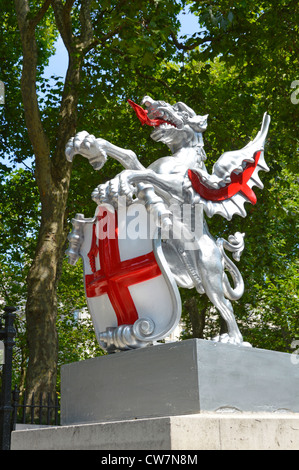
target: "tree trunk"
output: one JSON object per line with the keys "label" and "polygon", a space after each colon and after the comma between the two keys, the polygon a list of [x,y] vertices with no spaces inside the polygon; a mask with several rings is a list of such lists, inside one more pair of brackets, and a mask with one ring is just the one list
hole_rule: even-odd
{"label": "tree trunk", "polygon": [[192,329],[192,338],[203,338],[203,333],[205,325],[205,314],[208,303],[208,298],[202,298],[203,305],[204,303],[203,307],[200,311],[198,308],[198,300],[197,296],[193,296],[185,301],[185,307],[188,312],[190,318]]}
{"label": "tree trunk", "polygon": [[68,91],[64,93],[61,108],[61,119],[59,123],[57,135],[56,148],[51,158],[51,177],[50,192],[43,178],[37,176],[42,204],[41,223],[35,257],[27,278],[28,290],[26,309],[27,331],[27,337],[29,349],[29,359],[26,383],[26,387],[29,392],[48,393],[54,393],[56,388],[57,364],[58,347],[56,326],[57,310],[57,291],[67,234],[65,217],[71,173],[71,165],[66,161],[65,152],[65,145],[69,138],[75,134],[77,115],[76,109],[77,101],[77,88],[80,81],[81,62],[70,61],[65,87]]}
{"label": "tree trunk", "polygon": [[[57,286],[63,258],[66,238],[66,226],[65,215],[71,172],[71,165],[66,159],[64,150],[67,140],[76,133],[78,90],[83,59],[83,51],[76,50],[76,45],[72,42],[70,10],[59,1],[45,0],[41,8],[34,17],[30,13],[28,0],[15,0],[15,7],[18,19],[23,52],[23,63],[21,85],[27,130],[30,138],[35,156],[35,175],[41,202],[41,220],[35,256],[27,278],[28,285],[26,311],[27,337],[29,352],[29,359],[26,380],[27,394],[56,393],[57,358],[58,350],[56,325],[57,309]],[[51,152],[46,134],[44,130],[39,110],[36,89],[36,74],[38,53],[35,32],[36,26],[48,9],[51,2],[59,24],[63,29],[61,33],[69,54],[69,65],[61,105],[60,120],[57,124],[57,134],[55,150]]]}
{"label": "tree trunk", "polygon": [[[58,350],[56,324],[57,310],[57,299],[56,294],[61,262],[63,257],[63,248],[65,244],[65,231],[64,216],[68,191],[60,185],[52,194],[48,204],[42,206],[42,218],[35,257],[27,278],[28,294],[26,307],[27,337],[29,352],[29,360],[26,381],[26,388],[29,393],[54,392],[56,387],[57,363]],[[69,181],[70,171],[63,176]]]}

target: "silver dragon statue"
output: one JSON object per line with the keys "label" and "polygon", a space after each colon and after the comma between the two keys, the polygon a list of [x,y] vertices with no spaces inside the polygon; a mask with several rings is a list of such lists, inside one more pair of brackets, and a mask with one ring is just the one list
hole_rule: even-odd
{"label": "silver dragon statue", "polygon": [[[204,150],[203,133],[206,129],[208,115],[200,116],[182,102],[171,105],[163,101],[156,101],[145,95],[140,106],[128,99],[142,124],[153,126],[151,137],[154,141],[166,144],[172,154],[159,159],[146,168],[142,165],[133,151],[120,148],[101,138],[97,138],[84,131],[79,133],[68,142],[66,149],[67,160],[71,161],[76,153],[86,157],[95,170],[100,170],[109,156],[119,161],[125,169],[113,179],[97,187],[91,195],[99,207],[111,206],[116,210],[121,196],[128,208],[137,202],[143,204],[149,214],[154,215],[156,226],[160,228],[161,265],[168,266],[166,274],[174,280],[176,285],[190,289],[195,287],[199,294],[206,294],[226,322],[228,334],[218,336],[213,340],[238,345],[251,346],[243,338],[236,322],[231,301],[239,299],[245,290],[241,273],[225,251],[231,252],[234,260],[238,261],[244,248],[244,234],[237,232],[226,240],[220,238],[216,239],[210,234],[204,215],[209,218],[218,213],[229,221],[235,213],[245,218],[244,202],[256,203],[256,197],[252,189],[254,185],[264,188],[258,174],[259,170],[269,171],[264,159],[263,151],[270,121],[269,115],[265,113],[260,130],[255,138],[242,149],[223,153],[213,167],[210,175],[205,166],[206,154]],[[159,319],[151,319],[149,313],[142,319],[142,314],[132,320],[119,320],[110,325],[108,320],[106,331],[99,331],[98,337],[100,344],[108,350],[138,347],[153,339],[154,322],[159,323]],[[82,252],[82,247],[88,236],[82,231],[83,221],[95,223],[95,219],[84,219],[83,215],[78,214],[73,221],[74,230],[69,236],[70,244],[68,251],[70,262],[74,264]],[[103,272],[96,265],[89,275],[93,277],[91,283],[97,293],[109,292],[103,288]],[[90,239],[86,252],[90,260],[92,255],[102,252],[101,264],[109,247],[103,248]],[[113,288],[114,295],[108,294],[112,304],[126,310],[130,299],[121,307],[121,295]],[[233,282],[232,286],[225,271],[230,272]],[[176,314],[176,319],[172,326],[177,323],[180,315]],[[188,218],[184,207],[190,208]],[[128,293],[123,290],[125,299]],[[156,294],[152,291],[152,299]],[[94,320],[95,328],[98,320]],[[87,294],[90,299],[93,294]]]}

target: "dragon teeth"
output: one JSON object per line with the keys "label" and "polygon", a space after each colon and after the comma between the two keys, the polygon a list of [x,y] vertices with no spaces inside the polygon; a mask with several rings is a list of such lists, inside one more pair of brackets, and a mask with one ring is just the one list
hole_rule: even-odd
{"label": "dragon teeth", "polygon": [[171,128],[175,127],[174,125],[167,123],[163,123],[158,127],[163,128]]}

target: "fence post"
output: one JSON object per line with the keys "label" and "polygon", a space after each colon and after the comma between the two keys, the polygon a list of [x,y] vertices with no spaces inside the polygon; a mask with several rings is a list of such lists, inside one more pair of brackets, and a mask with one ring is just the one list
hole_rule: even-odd
{"label": "fence post", "polygon": [[15,387],[12,393],[13,405],[12,427],[13,432],[16,428],[17,418],[19,403],[20,392],[19,391],[17,385],[15,385]]}
{"label": "fence post", "polygon": [[0,450],[10,450],[11,430],[11,420],[12,410],[13,410],[11,397],[12,379],[12,362],[13,356],[14,338],[16,334],[16,331],[13,325],[14,323],[16,307],[11,306],[3,307],[5,312],[3,316],[5,323],[5,327],[0,329],[0,340],[3,340],[5,351],[5,358],[2,375],[2,385],[0,399]]}

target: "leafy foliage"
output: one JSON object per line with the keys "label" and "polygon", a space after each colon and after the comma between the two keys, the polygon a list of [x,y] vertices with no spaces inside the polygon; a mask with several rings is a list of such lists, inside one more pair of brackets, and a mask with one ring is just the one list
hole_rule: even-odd
{"label": "leafy foliage", "polygon": [[263,114],[266,110],[271,116],[270,132],[265,154],[271,173],[261,175],[265,186],[263,191],[255,189],[259,203],[254,207],[247,206],[248,215],[246,219],[235,218],[229,225],[224,221],[213,220],[209,222],[212,233],[227,234],[237,231],[245,232],[245,252],[239,266],[245,281],[245,294],[234,306],[246,339],[255,346],[291,352],[291,342],[298,337],[299,324],[298,293],[299,289],[298,276],[298,120],[299,107],[291,103],[291,84],[298,73],[298,4],[292,1],[280,2],[211,2],[190,2],[190,7],[198,16],[200,25],[205,28],[205,39],[199,47],[185,54],[184,80],[193,85],[188,90],[188,102],[195,107],[197,103],[201,103],[202,114],[210,113],[209,127],[206,133],[206,150],[211,165],[225,150],[240,148],[256,135]]}

